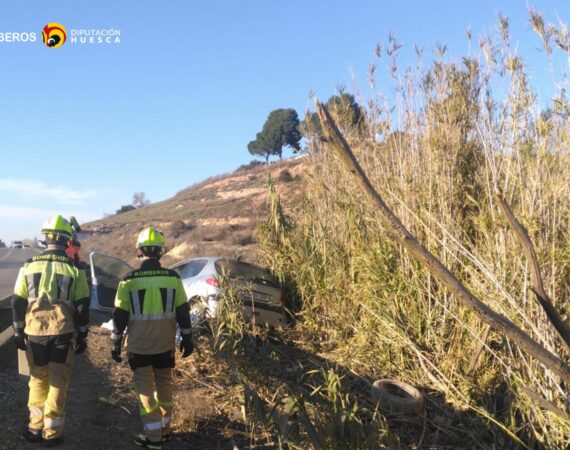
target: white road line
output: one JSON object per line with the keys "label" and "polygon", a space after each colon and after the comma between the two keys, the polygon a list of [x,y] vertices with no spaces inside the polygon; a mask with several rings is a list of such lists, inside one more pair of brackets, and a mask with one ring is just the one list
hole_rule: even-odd
{"label": "white road line", "polygon": [[0,257],[0,261],[1,261],[7,258],[12,253],[13,249],[14,248],[10,248],[7,254],[1,258]]}

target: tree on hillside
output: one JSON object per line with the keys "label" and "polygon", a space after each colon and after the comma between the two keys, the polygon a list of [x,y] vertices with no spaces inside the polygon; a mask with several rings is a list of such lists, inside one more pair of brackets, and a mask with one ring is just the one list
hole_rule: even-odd
{"label": "tree on hillside", "polygon": [[143,192],[136,192],[133,194],[132,201],[132,205],[136,208],[144,206],[150,204],[150,200],[146,199],[146,194]]}
{"label": "tree on hillside", "polygon": [[[365,111],[356,101],[353,95],[346,93],[342,93],[338,96],[334,95],[329,98],[325,104],[328,110],[332,115],[341,130],[344,131],[350,128],[355,128],[359,131],[365,131]],[[309,113],[300,125],[300,130],[305,138],[319,137],[323,134],[318,117],[316,113]]]}
{"label": "tree on hillside", "polygon": [[283,147],[289,146],[295,152],[300,150],[300,146],[301,134],[299,130],[299,121],[297,113],[294,109],[276,109],[270,113],[261,131],[256,135],[256,139],[252,141],[248,144],[248,151],[255,156],[263,156],[268,164],[270,155],[278,155],[281,160],[282,157]]}
{"label": "tree on hillside", "polygon": [[124,205],[119,208],[115,213],[116,215],[121,214],[126,212],[131,211],[136,209],[135,206],[128,204],[130,205]]}

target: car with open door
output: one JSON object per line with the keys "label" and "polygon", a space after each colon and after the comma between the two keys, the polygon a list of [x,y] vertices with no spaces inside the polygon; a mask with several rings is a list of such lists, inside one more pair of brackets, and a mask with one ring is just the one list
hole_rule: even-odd
{"label": "car with open door", "polygon": [[134,268],[119,258],[98,252],[91,252],[90,255],[92,285],[91,290],[91,308],[106,311],[112,311],[114,308],[114,302],[119,283],[128,272],[134,270]]}
{"label": "car with open door", "polygon": [[[219,280],[224,276],[234,288],[236,287],[242,300],[242,312],[245,319],[272,326],[287,326],[288,318],[284,305],[284,294],[282,288],[269,271],[258,266],[237,260],[220,257],[196,257],[177,263],[170,267],[180,275],[190,306],[192,320],[194,324],[205,318],[215,317],[222,292]],[[91,308],[112,311],[117,288],[124,275],[135,269],[119,258],[97,252],[90,253],[92,281],[92,297]]]}

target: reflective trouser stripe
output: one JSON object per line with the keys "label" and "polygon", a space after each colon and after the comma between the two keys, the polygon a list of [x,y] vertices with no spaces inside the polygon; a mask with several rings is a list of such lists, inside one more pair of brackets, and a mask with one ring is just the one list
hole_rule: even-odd
{"label": "reflective trouser stripe", "polygon": [[172,374],[173,372],[171,368],[165,368],[163,369],[153,369],[156,385],[156,397],[160,406],[160,410],[162,415],[163,434],[168,434],[170,430],[173,406],[173,383]]}
{"label": "reflective trouser stripe", "polygon": [[44,366],[36,366],[33,361],[31,346],[27,346],[26,355],[30,369],[29,392],[28,407],[30,412],[29,421],[29,428],[34,429],[43,429],[43,411],[45,402],[48,396],[49,388],[49,369],[48,365]]}
{"label": "reflective trouser stripe", "polygon": [[29,409],[30,413],[29,418],[29,428],[32,429],[39,430],[43,429],[43,409],[35,406],[30,406]]}
{"label": "reflective trouser stripe", "polygon": [[155,378],[152,366],[147,366],[136,368],[133,373],[133,379],[140,403],[141,417],[145,430],[147,436],[149,440],[159,442],[162,438],[162,414],[155,393]]}
{"label": "reflective trouser stripe", "polygon": [[162,421],[158,422],[156,422],[144,423],[144,429],[150,431],[152,431],[161,430],[162,426]]}
{"label": "reflective trouser stripe", "polygon": [[44,427],[47,428],[53,428],[58,427],[64,424],[65,422],[65,418],[63,417],[61,418],[55,419],[45,418],[44,421]]}
{"label": "reflective trouser stripe", "polygon": [[[73,347],[70,345],[66,363],[49,362],[46,366],[35,366],[31,346],[28,346],[27,357],[30,368],[29,395],[28,405],[30,410],[30,416],[29,427],[33,429],[43,429],[43,439],[52,439],[62,435],[65,421],[65,405],[71,368],[74,357]],[[48,346],[45,346],[45,351],[48,351]],[[41,412],[43,408],[43,416]]]}
{"label": "reflective trouser stripe", "polygon": [[43,416],[43,409],[35,407],[31,407],[33,408],[30,408],[30,416],[36,416],[40,415]]}

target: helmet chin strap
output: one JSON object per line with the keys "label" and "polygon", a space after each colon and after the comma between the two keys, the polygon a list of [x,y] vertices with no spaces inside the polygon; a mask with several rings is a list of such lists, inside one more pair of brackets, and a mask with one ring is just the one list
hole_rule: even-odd
{"label": "helmet chin strap", "polygon": [[[143,248],[138,248],[137,251],[137,257],[143,259],[155,259],[159,260],[163,255],[165,253],[163,248],[158,249],[161,250],[155,254],[146,254],[146,253]],[[155,247],[150,247],[153,248],[157,248]]]}

